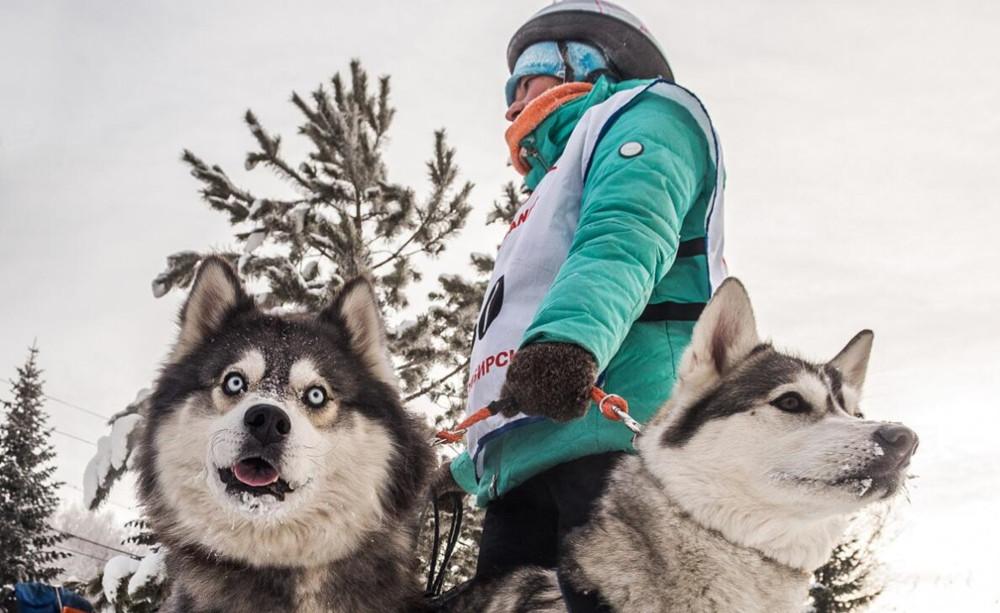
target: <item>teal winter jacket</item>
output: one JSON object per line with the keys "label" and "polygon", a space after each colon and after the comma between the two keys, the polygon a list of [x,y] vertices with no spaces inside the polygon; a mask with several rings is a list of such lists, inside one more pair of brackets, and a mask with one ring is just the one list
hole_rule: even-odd
{"label": "teal winter jacket", "polygon": [[[693,324],[691,320],[636,321],[648,306],[664,303],[705,304],[711,293],[707,259],[703,251],[683,248],[705,240],[709,201],[717,179],[707,137],[691,114],[679,104],[651,92],[643,92],[607,124],[595,148],[583,188],[579,221],[570,251],[519,345],[542,342],[572,342],[590,351],[597,363],[603,389],[628,399],[632,416],[644,423],[669,396],[683,349],[689,344]],[[633,452],[630,433],[622,424],[604,419],[593,404],[584,417],[565,424],[545,420],[519,427],[489,441],[484,447],[479,477],[468,453],[462,453],[452,462],[452,472],[458,483],[484,505],[543,470],[582,456],[617,450]],[[558,108],[521,142],[532,153],[525,186],[532,190],[562,153],[568,139],[584,112],[617,92],[643,85],[646,81],[610,82],[602,77],[589,93]],[[626,155],[637,149],[633,142],[642,146],[640,155]]]}

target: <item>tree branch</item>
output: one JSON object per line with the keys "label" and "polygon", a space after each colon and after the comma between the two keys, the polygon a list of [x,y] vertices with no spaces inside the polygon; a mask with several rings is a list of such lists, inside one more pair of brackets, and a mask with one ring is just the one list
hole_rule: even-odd
{"label": "tree branch", "polygon": [[439,385],[445,382],[460,372],[467,369],[470,360],[466,359],[454,369],[442,377],[421,388],[417,391],[407,396],[403,400],[404,402],[408,402],[413,399],[425,395]]}

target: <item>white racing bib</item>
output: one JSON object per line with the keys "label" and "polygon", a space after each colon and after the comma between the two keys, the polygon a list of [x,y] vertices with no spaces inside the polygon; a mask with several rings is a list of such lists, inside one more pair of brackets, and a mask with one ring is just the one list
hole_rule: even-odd
{"label": "white racing bib", "polygon": [[[699,100],[684,88],[664,81],[655,82],[620,92],[586,111],[571,134],[562,155],[515,215],[500,248],[476,326],[468,383],[467,416],[498,398],[510,363],[526,331],[567,256],[578,225],[583,188],[589,160],[607,124],[639,94],[650,91],[676,102],[689,111],[704,132],[717,173],[715,189],[711,197],[706,223],[708,259],[713,290],[726,276],[723,253],[723,195],[724,169],[718,139],[710,120]],[[482,447],[491,439],[513,428],[542,419],[521,414],[508,418],[497,414],[472,426],[466,436],[468,451],[475,463],[477,476],[482,474]]]}

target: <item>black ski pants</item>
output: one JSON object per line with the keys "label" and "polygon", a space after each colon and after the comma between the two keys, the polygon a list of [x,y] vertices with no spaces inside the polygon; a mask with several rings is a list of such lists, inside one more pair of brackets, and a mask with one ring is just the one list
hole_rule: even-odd
{"label": "black ski pants", "polygon": [[[625,452],[609,452],[584,457],[558,465],[527,480],[487,506],[475,576],[484,579],[499,576],[523,566],[534,565],[557,569],[563,540],[568,533],[588,520],[597,500],[603,492],[612,469]],[[559,584],[570,613],[604,613],[612,610],[595,594],[578,593],[560,575]]]}

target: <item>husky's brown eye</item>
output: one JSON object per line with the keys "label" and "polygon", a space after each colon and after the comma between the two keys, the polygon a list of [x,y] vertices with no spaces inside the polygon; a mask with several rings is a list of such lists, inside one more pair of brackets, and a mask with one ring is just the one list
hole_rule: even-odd
{"label": "husky's brown eye", "polygon": [[227,374],[224,378],[222,388],[225,395],[234,396],[239,394],[246,390],[246,381],[242,374],[234,371]]}
{"label": "husky's brown eye", "polygon": [[787,392],[770,403],[782,411],[793,413],[798,413],[808,411],[810,407],[802,397],[796,392]]}
{"label": "husky's brown eye", "polygon": [[319,408],[326,404],[327,398],[326,390],[319,386],[313,386],[306,390],[302,400],[309,406],[313,408]]}

